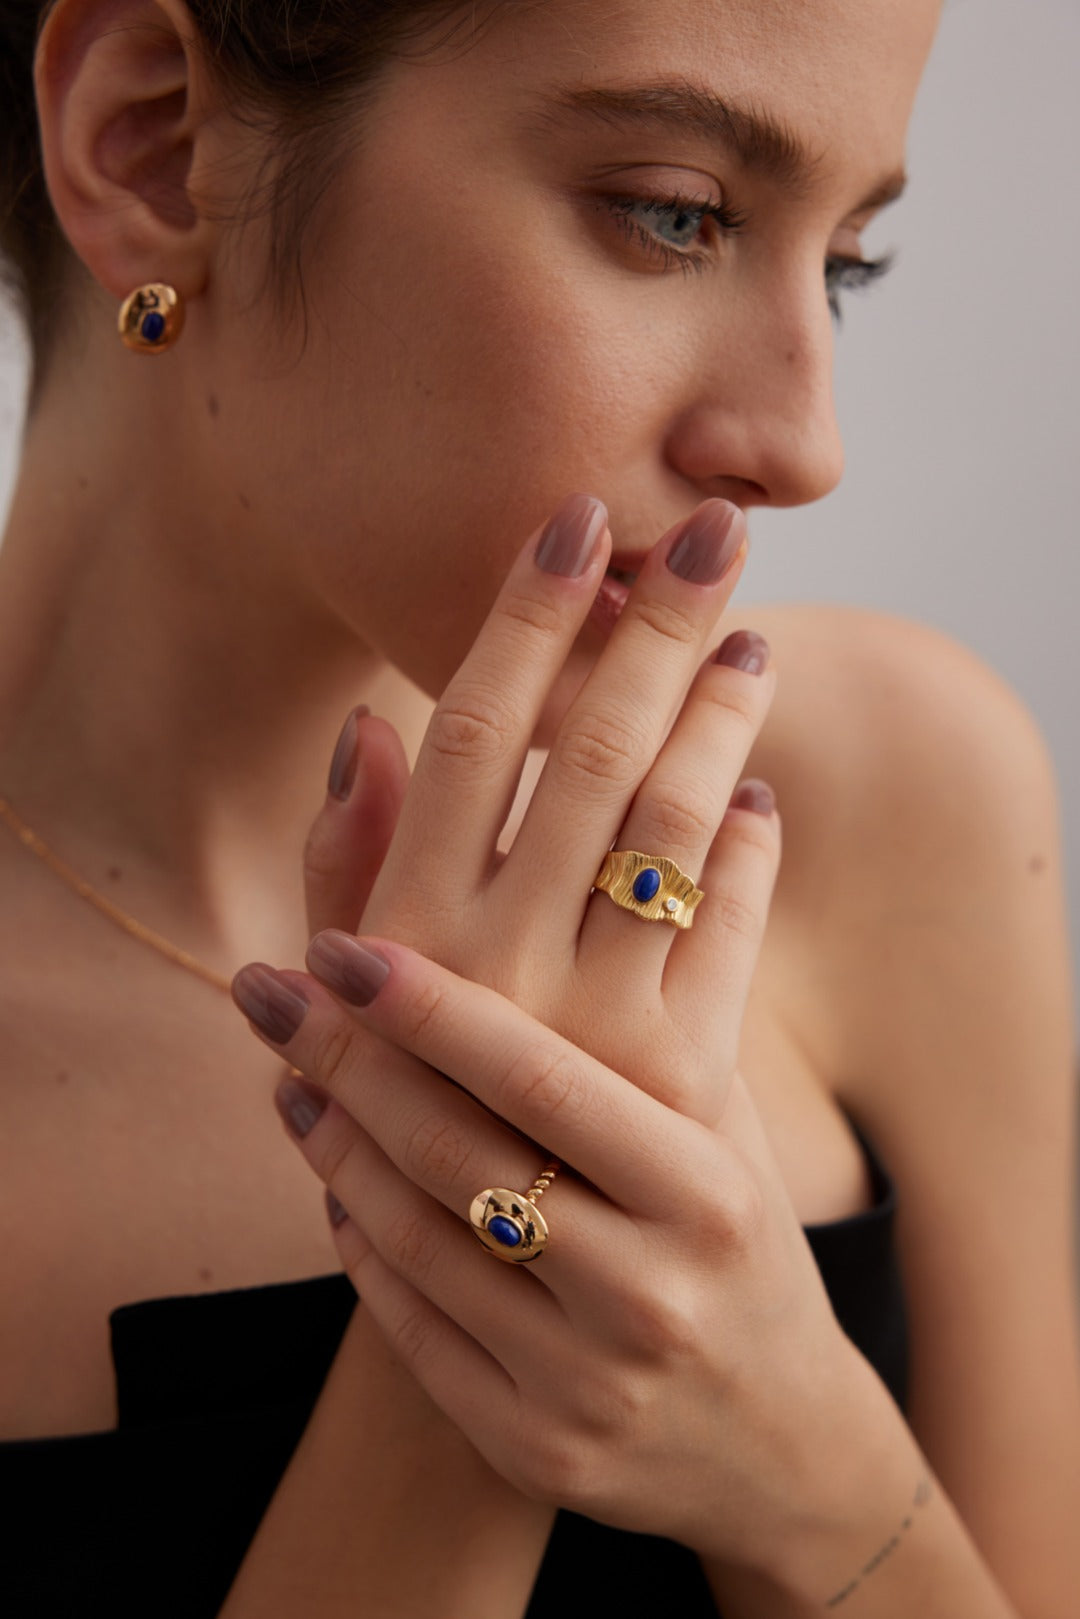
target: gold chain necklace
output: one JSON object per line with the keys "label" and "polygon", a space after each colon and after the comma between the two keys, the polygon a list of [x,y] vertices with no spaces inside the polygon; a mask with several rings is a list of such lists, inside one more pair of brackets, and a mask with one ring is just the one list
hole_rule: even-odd
{"label": "gold chain necklace", "polygon": [[208,967],[180,947],[175,945],[122,910],[95,889],[55,854],[33,829],[21,819],[7,800],[0,796],[0,818],[23,846],[50,868],[61,880],[118,927],[173,962],[231,996],[231,980]]}

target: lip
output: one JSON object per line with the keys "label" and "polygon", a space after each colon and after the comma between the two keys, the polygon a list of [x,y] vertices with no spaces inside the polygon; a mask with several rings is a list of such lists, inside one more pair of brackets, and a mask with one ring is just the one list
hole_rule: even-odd
{"label": "lip", "polygon": [[622,572],[640,573],[649,553],[647,550],[640,552],[612,552],[609,558],[608,568],[614,568]]}

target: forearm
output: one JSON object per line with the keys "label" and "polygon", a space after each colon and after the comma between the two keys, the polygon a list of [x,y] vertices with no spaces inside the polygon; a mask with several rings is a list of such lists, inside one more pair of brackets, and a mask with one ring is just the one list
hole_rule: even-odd
{"label": "forearm", "polygon": [[804,1475],[799,1490],[806,1503],[776,1540],[774,1561],[765,1568],[743,1568],[702,1560],[711,1586],[726,1619],[807,1619],[823,1613],[850,1614],[852,1619],[1022,1619],[986,1564],[951,1501],[933,1473],[903,1417],[882,1386],[880,1399],[867,1403],[859,1415],[857,1401],[836,1410],[831,1444],[818,1446],[818,1471]]}
{"label": "forearm", "polygon": [[552,1511],[523,1498],[495,1474],[390,1354],[366,1312],[357,1307],[309,1423],[258,1530],[219,1619],[350,1619],[374,1613],[385,1619],[474,1618],[480,1610],[493,1619],[516,1619],[524,1612],[551,1526]]}

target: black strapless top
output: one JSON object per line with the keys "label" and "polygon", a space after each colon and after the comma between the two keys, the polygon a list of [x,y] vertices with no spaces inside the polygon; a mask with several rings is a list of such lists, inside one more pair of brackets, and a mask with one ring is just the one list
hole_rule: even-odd
{"label": "black strapless top", "polygon": [[[217,1614],[318,1397],[357,1298],[347,1276],[337,1273],[300,1282],[146,1301],[119,1307],[109,1317],[118,1398],[116,1431],[0,1443],[0,1495],[5,1547],[0,1584],[0,1605],[12,1619],[67,1619],[67,1615],[92,1610],[119,1619],[207,1619]],[[568,1512],[558,1513],[526,1619],[575,1619],[597,1611],[620,1611],[635,1619],[676,1612],[684,1619],[717,1619],[718,1612],[695,1555],[669,1540],[610,1529]],[[904,1304],[893,1240],[895,1188],[868,1141],[860,1135],[873,1180],[874,1206],[862,1214],[805,1229],[840,1323],[903,1408],[906,1394],[907,1344]]]}

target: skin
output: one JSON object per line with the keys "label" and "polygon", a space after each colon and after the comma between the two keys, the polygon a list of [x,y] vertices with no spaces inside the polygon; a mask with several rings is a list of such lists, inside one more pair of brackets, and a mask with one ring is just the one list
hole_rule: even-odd
{"label": "skin", "polygon": [[[311,818],[309,793],[287,791],[252,824],[250,779],[317,780],[343,712],[360,699],[398,727],[412,756],[428,712],[399,674],[437,695],[473,640],[520,541],[574,487],[606,500],[617,550],[640,553],[707,495],[750,506],[815,500],[836,483],[842,459],[831,399],[831,326],[821,276],[827,252],[857,253],[858,199],[902,164],[905,125],[937,6],[825,6],[726,6],[722,32],[697,1],[666,8],[662,65],[639,6],[604,6],[591,80],[634,80],[663,68],[766,105],[827,155],[814,197],[797,206],[741,176],[704,140],[581,130],[533,139],[519,129],[522,106],[553,83],[580,78],[581,48],[571,6],[539,6],[511,13],[459,58],[389,71],[379,101],[307,244],[308,342],[258,302],[267,246],[257,226],[239,240],[193,212],[191,196],[233,214],[256,156],[197,71],[184,118],[165,97],[186,71],[177,53],[145,53],[138,66],[146,100],[137,138],[114,104],[117,45],[86,47],[61,6],[41,72],[60,94],[75,63],[86,70],[66,92],[81,117],[105,130],[93,165],[67,156],[61,115],[45,118],[48,178],[75,245],[109,299],[92,294],[78,353],[58,370],[33,427],[5,551],[8,609],[62,624],[47,665],[6,649],[3,688],[20,701],[4,778],[25,803],[58,795],[56,757],[79,769],[87,814],[191,877],[204,930],[225,870],[240,914],[270,868],[296,893],[280,845]],[[715,201],[730,191],[756,224],[699,277],[663,269],[595,207],[597,192],[624,192],[628,184]],[[161,364],[139,363],[114,343],[106,310],[164,263],[190,306],[183,344]],[[543,742],[599,647],[587,634],[557,688],[537,740]],[[142,754],[138,801],[114,808],[131,738]],[[159,631],[150,643],[115,612],[127,600]],[[159,166],[152,189],[131,173],[148,140]],[[94,662],[93,700],[83,702],[76,670]],[[210,702],[218,720],[212,740],[200,722]],[[195,680],[185,648],[201,648]],[[183,753],[184,780],[165,763]],[[618,185],[596,178],[618,164]]]}
{"label": "skin", "polygon": [[[616,550],[640,555],[707,496],[750,507],[818,499],[840,476],[840,452],[830,395],[831,325],[821,272],[827,254],[857,254],[866,194],[902,167],[904,130],[937,13],[933,4],[738,4],[666,6],[662,36],[646,1],[589,8],[555,3],[508,13],[462,56],[389,70],[356,147],[342,162],[306,245],[307,339],[262,299],[265,227],[229,228],[262,154],[196,56],[183,52],[184,10],[173,0],[127,0],[91,11],[61,1],[38,56],[47,180],[66,231],[89,276],[74,286],[80,340],[64,346],[34,418],[0,568],[3,783],[13,799],[98,884],[121,854],[121,903],[223,970],[255,956],[296,962],[308,931],[297,863],[341,716],[359,700],[383,717],[363,728],[375,775],[403,784],[388,720],[415,759],[432,704],[474,641],[513,560],[570,488],[605,499]],[[65,1033],[137,1099],[152,1054],[161,1086],[152,1103],[182,1177],[204,1141],[246,1143],[199,1156],[198,1186],[219,1286],[334,1268],[336,1250],[308,1218],[309,1171],[272,1150],[249,1105],[274,1068],[168,976],[167,1003],[182,1010],[180,1043],[162,1041],[159,1002],[116,1004],[114,973],[93,957],[94,919],[43,895],[23,863],[16,878],[32,936],[6,942],[12,967],[43,952],[82,992],[82,1020]],[[522,106],[549,83],[583,76],[595,82],[670,71],[769,109],[818,155],[811,186],[797,200],[740,171],[700,137],[589,130],[530,136],[518,126]],[[664,270],[595,206],[602,167],[715,202],[728,192],[754,219],[697,277]],[[197,1269],[150,1154],[142,1261],[94,1276],[80,1328],[100,1320],[102,1303],[165,1291],[164,1250],[189,1288]],[[607,665],[643,679],[634,786],[650,772],[666,727],[720,631],[721,595],[698,607],[674,678],[649,697],[649,662]],[[112,329],[118,300],[165,268],[189,305],[184,341],[167,359],[142,363],[120,349]],[[423,885],[407,890],[412,943],[451,952],[481,982],[510,934],[485,940],[474,918],[423,915]],[[584,625],[513,746],[551,743],[605,642]],[[327,857],[310,920],[355,925],[364,878],[346,872],[324,814]],[[101,1384],[79,1389],[79,1411],[38,1408],[59,1433],[102,1407]],[[781,789],[799,730],[794,711],[766,753]],[[758,1133],[759,1168],[779,1220],[785,1183]],[[876,1430],[905,1481],[915,1456],[887,1424]],[[102,27],[105,11],[134,23],[166,19],[178,35]],[[882,1408],[873,1393],[846,1410],[848,1434]],[[13,1003],[37,1008],[29,972],[13,971]],[[183,1060],[211,1041],[216,1064],[205,1080]],[[734,784],[731,756],[711,783],[719,808]],[[722,1014],[729,1082],[739,1007]],[[806,1268],[786,1273],[801,1302],[817,1283]],[[426,807],[428,843],[444,829],[441,800]],[[517,988],[526,1005],[542,968],[533,960]],[[540,826],[565,831],[550,795]],[[223,1061],[236,1082],[230,1099],[216,1081]],[[513,658],[503,653],[500,690],[512,686]],[[25,1013],[9,1020],[17,1060]],[[266,1209],[267,1167],[282,1194]],[[815,863],[796,840],[795,873]],[[790,1209],[777,1229],[797,1248]]]}

